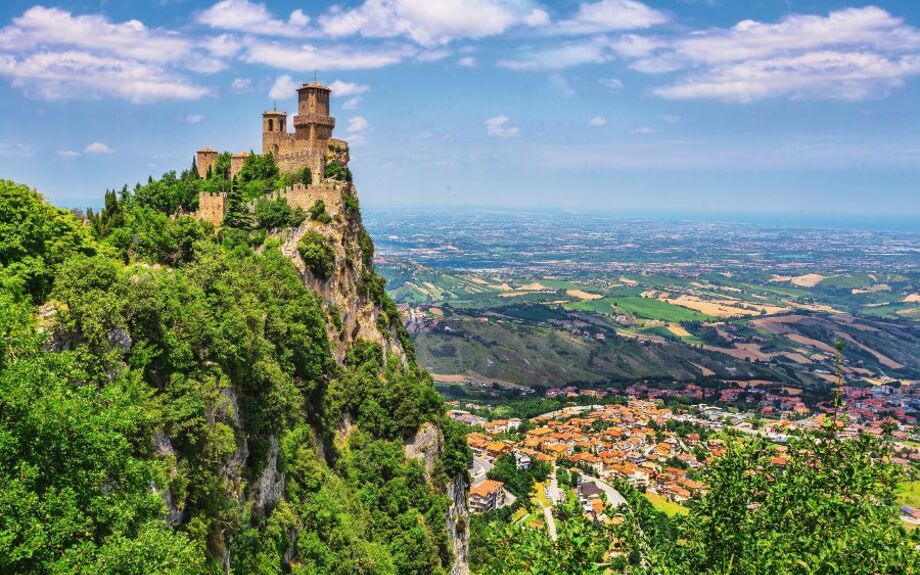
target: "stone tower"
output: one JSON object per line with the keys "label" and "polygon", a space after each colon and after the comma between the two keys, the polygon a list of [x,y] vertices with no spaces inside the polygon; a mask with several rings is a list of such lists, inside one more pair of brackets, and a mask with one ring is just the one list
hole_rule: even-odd
{"label": "stone tower", "polygon": [[285,143],[288,139],[287,126],[287,112],[271,111],[263,112],[263,153],[271,153],[275,156],[276,160],[285,149]]}
{"label": "stone tower", "polygon": [[207,176],[209,169],[213,169],[218,156],[218,152],[212,148],[208,147],[203,147],[197,151],[196,164],[199,177],[203,178]]}
{"label": "stone tower", "polygon": [[308,142],[311,149],[320,151],[324,151],[328,141],[332,136],[332,132],[335,125],[335,119],[329,115],[330,111],[330,89],[319,82],[315,81],[298,87],[298,114],[294,117],[295,139]]}

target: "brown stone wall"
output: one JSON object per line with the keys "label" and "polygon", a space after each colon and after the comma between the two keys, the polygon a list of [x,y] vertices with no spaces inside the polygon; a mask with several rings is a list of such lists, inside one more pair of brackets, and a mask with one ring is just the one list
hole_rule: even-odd
{"label": "brown stone wall", "polygon": [[231,157],[231,162],[230,173],[231,179],[239,173],[243,166],[246,158],[251,155],[250,152],[240,152],[234,153]]}
{"label": "brown stone wall", "polygon": [[218,155],[217,151],[209,151],[201,150],[197,152],[196,163],[198,175],[202,178],[206,177],[209,168],[213,170],[213,168],[216,162]]}
{"label": "brown stone wall", "polygon": [[199,192],[199,207],[196,213],[196,217],[201,220],[208,221],[217,226],[221,225],[225,214],[227,197],[225,193],[219,193]]}
{"label": "brown stone wall", "polygon": [[332,215],[342,210],[342,193],[349,193],[347,184],[334,181],[325,181],[320,183],[306,186],[297,184],[277,193],[274,197],[283,197],[291,207],[299,207],[306,211],[319,199],[323,200],[327,209]]}

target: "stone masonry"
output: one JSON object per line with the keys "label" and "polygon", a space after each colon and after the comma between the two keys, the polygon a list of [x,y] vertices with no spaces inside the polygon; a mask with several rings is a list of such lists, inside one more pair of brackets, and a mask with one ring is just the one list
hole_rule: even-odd
{"label": "stone masonry", "polygon": [[[287,130],[287,113],[275,110],[262,113],[262,154],[272,154],[281,171],[285,173],[293,173],[309,167],[314,184],[306,186],[299,184],[278,193],[293,207],[309,208],[316,199],[323,199],[329,205],[341,203],[341,186],[323,180],[326,163],[333,160],[346,166],[350,160],[348,142],[331,137],[336,121],[330,114],[330,89],[315,80],[298,88],[298,108],[293,120],[294,133]],[[220,226],[226,207],[226,194],[211,194],[202,192],[199,196],[199,209],[196,216]],[[213,172],[219,153],[212,148],[204,147],[197,151],[196,162],[199,177],[206,177],[210,168]],[[231,155],[231,178],[236,177],[250,152],[238,152]]]}

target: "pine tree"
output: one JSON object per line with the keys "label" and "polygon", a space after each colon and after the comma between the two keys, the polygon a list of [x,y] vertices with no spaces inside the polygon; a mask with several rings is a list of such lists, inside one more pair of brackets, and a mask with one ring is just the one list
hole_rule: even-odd
{"label": "pine tree", "polygon": [[227,207],[223,223],[224,226],[242,229],[247,229],[251,227],[252,223],[252,218],[246,205],[245,204],[242,192],[237,185],[236,178],[231,183],[230,190],[227,195]]}

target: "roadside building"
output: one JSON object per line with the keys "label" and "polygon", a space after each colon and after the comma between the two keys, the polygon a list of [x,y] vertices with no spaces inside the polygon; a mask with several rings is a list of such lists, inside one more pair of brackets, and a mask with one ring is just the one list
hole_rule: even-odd
{"label": "roadside building", "polygon": [[505,502],[504,495],[504,482],[487,479],[471,487],[469,491],[469,506],[475,512],[484,512],[493,510],[502,506]]}

